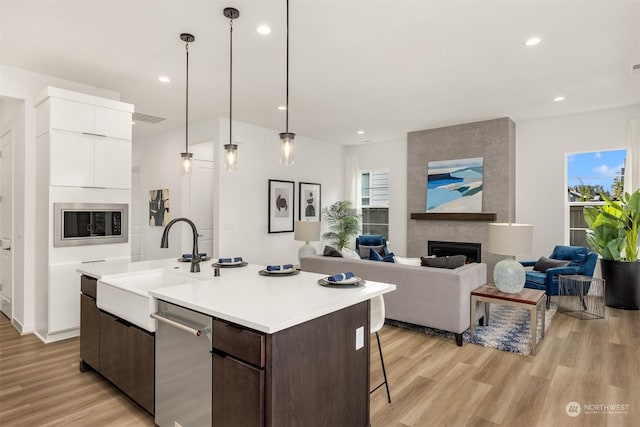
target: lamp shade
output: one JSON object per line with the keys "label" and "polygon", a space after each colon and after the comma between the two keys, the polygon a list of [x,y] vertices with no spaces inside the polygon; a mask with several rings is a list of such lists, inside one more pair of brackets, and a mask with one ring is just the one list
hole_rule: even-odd
{"label": "lamp shade", "polygon": [[320,240],[320,222],[316,221],[299,221],[295,223],[294,240],[299,241],[316,241]]}
{"label": "lamp shade", "polygon": [[533,226],[529,224],[503,223],[489,223],[489,244],[488,251],[495,254],[517,256],[530,254],[532,249],[532,234]]}

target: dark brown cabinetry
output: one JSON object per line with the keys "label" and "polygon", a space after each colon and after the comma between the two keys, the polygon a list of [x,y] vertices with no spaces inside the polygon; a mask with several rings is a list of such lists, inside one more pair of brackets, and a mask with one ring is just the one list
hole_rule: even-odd
{"label": "dark brown cabinetry", "polygon": [[154,414],[154,376],[155,372],[154,351],[154,336],[142,330],[135,327],[129,327],[127,333],[125,341],[125,346],[127,353],[127,376],[129,380],[127,387],[127,394],[149,412]]}
{"label": "dark brown cabinetry", "polygon": [[230,426],[234,425],[251,426],[265,426],[264,410],[265,364],[265,336],[261,334],[242,327],[214,319],[213,326],[213,367],[212,408],[213,426]]}
{"label": "dark brown cabinetry", "polygon": [[[81,294],[81,325],[80,356],[83,363],[98,371],[100,367],[99,348],[99,311],[96,305],[95,299],[85,294]],[[80,370],[86,370],[86,365]]]}
{"label": "dark brown cabinetry", "polygon": [[150,413],[154,414],[154,404],[155,340],[154,335],[135,326],[113,315],[98,309],[96,305],[96,279],[82,275],[81,284],[81,320],[80,353],[81,359],[80,370],[84,371],[90,367],[94,369],[120,389]]}
{"label": "dark brown cabinetry", "polygon": [[[272,334],[264,334],[217,319],[213,323],[213,358],[212,423],[213,427],[234,425],[251,426],[268,426],[333,425],[368,426],[369,419],[369,302],[366,301]],[[356,347],[358,329],[362,335],[362,346]]]}

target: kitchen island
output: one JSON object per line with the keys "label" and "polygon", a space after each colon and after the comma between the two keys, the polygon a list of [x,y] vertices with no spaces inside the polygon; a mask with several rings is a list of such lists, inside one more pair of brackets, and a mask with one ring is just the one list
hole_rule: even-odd
{"label": "kitchen island", "polygon": [[[179,272],[188,278],[186,283],[158,287],[146,286],[145,292],[160,305],[172,305],[212,319],[208,344],[210,371],[197,370],[196,377],[208,376],[209,392],[207,396],[211,425],[355,425],[366,426],[369,422],[369,299],[396,289],[394,285],[372,282],[353,288],[330,288],[317,285],[323,275],[303,272],[289,275],[263,276],[258,273],[265,266],[251,265],[233,268],[221,268],[221,277],[214,277],[210,263],[202,263],[201,273],[182,273],[189,267],[172,259],[145,263],[130,263],[119,267],[106,265],[86,266],[80,272],[102,285],[129,283],[118,278],[147,274],[151,271]],[[162,405],[165,392],[159,389],[166,381],[163,362],[156,367],[155,390],[156,423],[160,425],[190,424],[186,421],[180,423],[180,414],[169,414],[176,405]],[[160,342],[162,323],[158,322],[155,338],[155,360],[162,360],[166,343]],[[191,367],[186,357],[181,367],[186,377]],[[178,388],[176,392],[190,399],[189,391]],[[193,390],[194,398],[203,399],[201,390]],[[97,306],[101,305],[98,287]],[[179,370],[173,376],[179,376]]]}

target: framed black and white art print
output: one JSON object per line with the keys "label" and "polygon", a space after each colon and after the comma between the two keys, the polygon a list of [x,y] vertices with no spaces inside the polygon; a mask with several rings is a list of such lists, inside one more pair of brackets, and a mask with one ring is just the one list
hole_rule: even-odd
{"label": "framed black and white art print", "polygon": [[321,185],[315,183],[299,182],[299,221],[315,221],[319,222],[321,218]]}
{"label": "framed black and white art print", "polygon": [[295,182],[291,181],[269,180],[268,207],[268,233],[294,232]]}

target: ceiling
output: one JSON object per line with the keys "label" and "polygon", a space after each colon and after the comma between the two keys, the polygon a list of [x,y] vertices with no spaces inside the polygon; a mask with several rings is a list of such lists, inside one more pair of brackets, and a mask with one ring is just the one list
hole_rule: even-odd
{"label": "ceiling", "polygon": [[[640,104],[640,72],[632,73],[632,65],[640,63],[640,1],[522,1],[290,0],[290,99],[289,130],[300,135],[343,144],[394,140],[410,131],[507,116],[518,121]],[[135,104],[136,111],[168,119],[158,124],[139,123],[134,126],[134,139],[185,125],[185,47],[178,34],[188,31],[197,39],[190,47],[190,123],[229,114],[229,20],[222,15],[223,7],[237,7],[241,15],[234,23],[233,118],[284,132],[284,112],[276,110],[285,100],[285,0],[172,1],[168,0],[0,0],[0,60],[3,64],[120,92],[121,100]],[[538,35],[543,41],[535,47],[523,47],[524,40]],[[258,35],[256,27],[264,22],[273,29],[269,36]],[[156,80],[162,74],[172,78],[167,85]],[[562,102],[552,102],[559,94],[567,98]]]}

